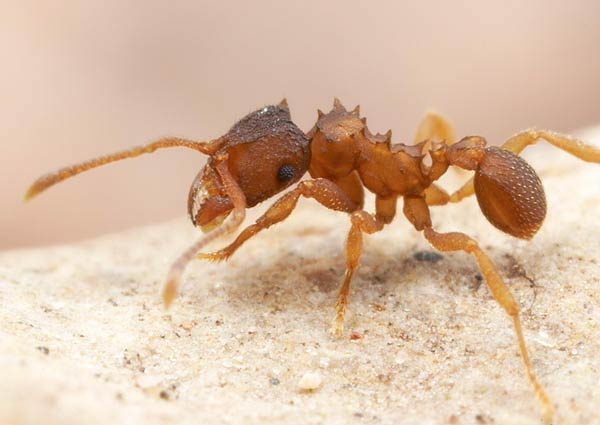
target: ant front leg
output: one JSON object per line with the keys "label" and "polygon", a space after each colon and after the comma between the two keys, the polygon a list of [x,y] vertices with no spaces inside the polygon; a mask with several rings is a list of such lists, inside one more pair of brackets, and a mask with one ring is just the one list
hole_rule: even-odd
{"label": "ant front leg", "polygon": [[[349,174],[343,177],[330,179],[345,192],[350,199],[357,205],[357,209],[362,209],[364,204],[364,189],[361,181],[357,171],[354,171]],[[313,177],[328,177],[326,176],[319,176],[310,174]]]}
{"label": "ant front leg", "polygon": [[215,262],[226,260],[246,241],[261,231],[286,219],[292,212],[296,206],[300,195],[309,198],[313,198],[322,205],[332,210],[351,213],[359,208],[348,196],[344,191],[332,182],[326,179],[320,178],[304,181],[300,182],[296,188],[284,195],[279,199],[253,224],[244,229],[232,243],[226,247],[216,252],[210,253],[199,253],[196,258]]}
{"label": "ant front leg", "polygon": [[[336,335],[341,335],[343,331],[343,324],[350,284],[353,275],[359,264],[359,260],[362,253],[362,233],[373,233],[382,229],[384,224],[384,218],[376,218],[362,210],[358,210],[359,206],[354,203],[344,191],[332,182],[326,179],[320,178],[299,183],[297,187],[283,196],[270,207],[256,222],[245,229],[240,233],[234,242],[217,252],[197,254],[196,258],[212,261],[220,261],[228,259],[243,243],[261,231],[286,219],[294,209],[300,196],[314,199],[324,206],[332,210],[350,213],[352,225],[346,243],[346,258],[347,266],[344,280],[340,289],[336,306],[336,314],[331,332]],[[384,216],[386,217],[392,214],[392,200],[387,201],[380,201],[380,208],[386,207]]]}

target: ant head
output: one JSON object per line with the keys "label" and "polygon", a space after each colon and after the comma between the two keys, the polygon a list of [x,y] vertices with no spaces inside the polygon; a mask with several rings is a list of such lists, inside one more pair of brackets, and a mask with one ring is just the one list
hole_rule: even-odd
{"label": "ant head", "polygon": [[232,202],[227,195],[222,181],[216,169],[218,163],[225,161],[232,176],[245,196],[247,207],[251,207],[271,197],[299,180],[308,169],[310,161],[310,152],[309,141],[306,136],[291,120],[289,109],[285,99],[277,105],[267,106],[251,113],[236,123],[227,134],[211,143],[214,147],[208,162],[192,183],[188,199],[188,212],[193,223],[206,231],[220,224],[233,208]]}
{"label": "ant head", "polygon": [[488,147],[476,170],[474,181],[475,192],[481,209],[488,220],[497,228],[513,236],[529,240],[538,231],[546,215],[546,199],[542,184],[538,176],[531,166],[518,156],[509,151],[494,147]]}

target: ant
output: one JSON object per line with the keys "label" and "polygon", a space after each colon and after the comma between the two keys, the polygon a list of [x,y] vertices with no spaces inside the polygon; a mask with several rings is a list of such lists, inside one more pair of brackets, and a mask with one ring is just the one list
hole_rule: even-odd
{"label": "ant", "polygon": [[[460,232],[438,233],[432,225],[429,208],[459,201],[474,194],[485,217],[498,229],[515,237],[529,240],[538,231],[546,215],[546,198],[541,182],[534,169],[517,155],[528,146],[543,140],[585,161],[600,163],[600,150],[568,136],[550,131],[530,129],[516,134],[499,147],[487,146],[484,137],[469,136],[455,142],[452,126],[440,115],[430,112],[418,127],[415,145],[391,144],[391,132],[373,135],[366,126],[366,119],[360,117],[359,106],[348,112],[336,98],[332,110],[326,114],[319,110],[317,124],[306,134],[292,122],[286,99],[278,104],[264,107],[245,116],[223,136],[208,142],[169,137],[143,146],[86,161],[43,176],[34,182],[24,197],[28,200],[63,180],[98,166],[171,147],[186,147],[208,155],[208,160],[191,185],[188,200],[188,212],[192,223],[207,234],[184,252],[171,267],[163,293],[164,304],[168,307],[174,299],[185,267],[194,258],[215,261],[226,260],[246,241],[261,231],[288,218],[300,197],[313,198],[328,209],[349,213],[351,225],[346,242],[346,273],[338,295],[332,333],[341,335],[351,279],[359,264],[363,235],[378,232],[395,217],[397,200],[403,198],[403,214],[433,247],[441,251],[463,251],[474,255],[483,276],[493,296],[512,319],[527,376],[544,408],[546,421],[551,421],[554,407],[533,373],[521,328],[518,305],[493,263],[474,239]],[[302,181],[282,196],[253,224],[243,230],[231,244],[216,252],[198,253],[204,246],[218,237],[235,231],[245,218],[245,210],[259,204],[298,182],[308,170],[312,179]],[[434,183],[448,170],[451,165],[475,172],[474,177],[451,195]],[[375,214],[363,210],[364,187],[376,195]],[[427,154],[431,158],[428,165],[424,160]]]}

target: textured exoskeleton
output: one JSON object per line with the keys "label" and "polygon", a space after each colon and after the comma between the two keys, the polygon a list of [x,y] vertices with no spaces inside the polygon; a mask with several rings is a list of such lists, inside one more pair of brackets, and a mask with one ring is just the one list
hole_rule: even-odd
{"label": "textured exoskeleton", "polygon": [[[174,263],[169,273],[163,296],[167,307],[175,297],[181,276],[187,263],[195,257],[215,261],[226,260],[247,240],[262,230],[286,219],[294,209],[300,196],[313,198],[327,208],[348,213],[352,223],[346,243],[346,273],[339,292],[332,331],[341,335],[350,283],[362,253],[362,234],[378,232],[395,217],[398,197],[403,199],[403,213],[434,247],[442,251],[462,251],[473,254],[492,294],[512,319],[528,377],[544,407],[546,423],[551,421],[553,406],[533,374],[521,329],[518,306],[493,263],[473,239],[461,232],[439,233],[433,229],[429,211],[430,207],[459,201],[475,193],[483,214],[497,228],[515,237],[529,239],[538,231],[546,214],[546,199],[540,180],[535,172],[518,154],[529,145],[544,140],[588,162],[600,163],[600,150],[567,136],[549,131],[526,130],[515,135],[499,147],[489,146],[481,136],[468,136],[455,143],[453,130],[447,121],[435,113],[429,113],[419,127],[414,145],[391,144],[391,132],[373,135],[366,126],[366,119],[360,117],[359,108],[348,112],[336,98],[332,111],[326,114],[319,111],[316,125],[306,135],[292,122],[286,101],[262,108],[241,119],[223,136],[205,143],[179,138],[165,138],[151,144],[84,162],[41,177],[31,186],[26,196],[27,200],[64,179],[101,165],[168,147],[181,146],[196,150],[209,156],[208,162],[191,185],[188,201],[188,211],[193,224],[206,232],[205,236],[184,252]],[[245,210],[279,193],[299,181],[307,170],[312,178],[301,181],[281,197],[253,224],[244,229],[230,245],[214,253],[198,253],[208,242],[239,227],[245,216]],[[474,177],[451,196],[435,183],[452,166],[474,171]],[[376,195],[375,214],[364,211],[364,187]]]}

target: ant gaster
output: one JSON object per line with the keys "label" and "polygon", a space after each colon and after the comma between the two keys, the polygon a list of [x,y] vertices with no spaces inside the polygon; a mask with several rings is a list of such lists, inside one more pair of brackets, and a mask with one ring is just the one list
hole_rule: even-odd
{"label": "ant gaster", "polygon": [[[528,146],[542,139],[584,161],[600,163],[600,150],[567,136],[549,131],[528,130],[518,133],[499,147],[486,146],[486,139],[472,135],[455,142],[452,128],[446,120],[434,113],[429,113],[418,128],[415,145],[391,144],[391,131],[383,135],[370,133],[357,107],[348,112],[336,98],[330,113],[318,112],[318,121],[306,135],[292,122],[285,98],[280,104],[261,108],[241,119],[223,136],[206,143],[178,138],[165,138],[144,146],[87,161],[40,177],[29,189],[25,199],[30,199],[54,184],[87,170],[119,160],[153,152],[157,149],[180,146],[196,150],[209,156],[207,163],[192,183],[188,199],[188,213],[194,225],[200,227],[206,234],[181,255],[171,267],[163,294],[165,305],[169,305],[175,297],[184,268],[193,257],[213,261],[226,260],[246,241],[262,230],[286,219],[294,209],[300,196],[314,199],[327,208],[349,214],[351,226],[346,242],[346,273],[339,292],[332,332],[341,334],[351,279],[359,264],[363,233],[371,234],[379,231],[395,217],[397,198],[403,198],[403,213],[417,230],[422,232],[432,246],[441,251],[462,251],[473,254],[493,296],[512,319],[528,377],[544,407],[547,422],[552,417],[553,407],[533,373],[522,333],[518,305],[491,260],[471,237],[459,232],[439,233],[433,229],[428,207],[455,203],[475,193],[483,214],[497,228],[515,237],[530,239],[541,226],[546,214],[546,199],[540,179],[535,172],[518,154]],[[214,253],[199,253],[202,247],[216,238],[237,229],[245,218],[245,210],[273,196],[299,181],[307,171],[312,178],[300,182],[276,201],[255,223],[244,229],[230,245]],[[475,171],[475,176],[451,196],[434,183],[448,170],[449,165]],[[363,210],[364,187],[375,194],[375,215]],[[428,166],[423,159],[428,153],[431,160]]]}

